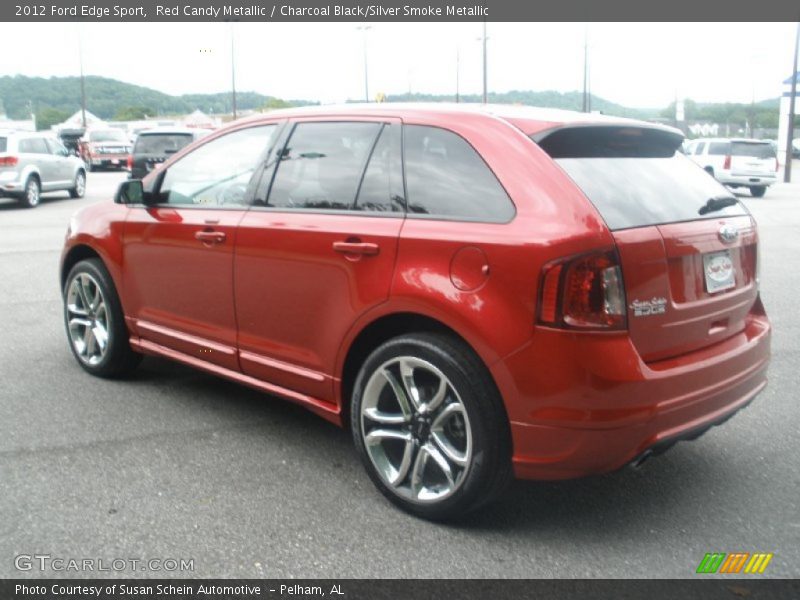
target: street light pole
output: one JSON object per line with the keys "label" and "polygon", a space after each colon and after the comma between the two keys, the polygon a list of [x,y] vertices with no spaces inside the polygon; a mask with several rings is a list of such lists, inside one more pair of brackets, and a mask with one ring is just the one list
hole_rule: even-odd
{"label": "street light pole", "polygon": [[485,105],[488,101],[488,87],[487,64],[487,27],[485,19],[483,25],[483,34],[482,38],[483,54],[483,102]]}
{"label": "street light pole", "polygon": [[231,22],[231,70],[232,92],[232,112],[233,120],[237,120],[237,102],[236,95],[235,72],[235,62],[234,31],[234,24]]}
{"label": "street light pole", "polygon": [[789,118],[786,145],[786,154],[784,174],[784,182],[791,182],[792,159],[794,130],[795,108],[795,98],[797,93],[798,65],[798,53],[800,50],[800,22],[797,26],[793,60],[792,78],[789,113]]}
{"label": "street light pole", "polygon": [[357,26],[356,29],[363,32],[363,47],[364,69],[365,102],[369,102],[368,71],[368,63],[367,40],[367,31],[371,29],[372,27],[368,25],[362,26]]}
{"label": "street light pole", "polygon": [[584,45],[584,58],[583,81],[583,93],[582,112],[589,112],[589,107],[588,72],[588,27],[585,28]]}
{"label": "street light pole", "polygon": [[456,99],[456,103],[460,103],[460,49],[457,45],[456,54],[456,95],[455,93]]}
{"label": "street light pole", "polygon": [[79,55],[80,79],[81,97],[82,126],[85,131],[87,125],[86,118],[86,101],[85,86],[83,64],[82,41],[82,30],[79,24],[78,27],[78,33]]}

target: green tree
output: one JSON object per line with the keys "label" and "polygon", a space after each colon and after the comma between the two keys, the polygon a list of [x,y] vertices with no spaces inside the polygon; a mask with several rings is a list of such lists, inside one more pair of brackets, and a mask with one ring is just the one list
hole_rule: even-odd
{"label": "green tree", "polygon": [[36,126],[39,131],[48,130],[54,125],[58,124],[66,120],[70,115],[70,113],[50,107],[42,107],[36,113]]}
{"label": "green tree", "polygon": [[270,97],[267,102],[263,104],[260,108],[260,110],[272,110],[285,108],[289,108],[295,106],[293,103],[280,99],[281,98]]}
{"label": "green tree", "polygon": [[157,113],[155,110],[149,107],[141,106],[125,106],[118,109],[114,117],[114,120],[123,121],[132,121],[146,118],[148,116],[153,116]]}

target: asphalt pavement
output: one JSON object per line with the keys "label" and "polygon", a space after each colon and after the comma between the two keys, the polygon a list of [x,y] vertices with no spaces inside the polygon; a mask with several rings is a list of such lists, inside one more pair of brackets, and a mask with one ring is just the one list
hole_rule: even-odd
{"label": "asphalt pavement", "polygon": [[[748,409],[694,442],[682,443],[636,470],[558,483],[516,482],[500,501],[459,525],[437,525],[408,516],[387,503],[373,487],[356,456],[347,433],[294,405],[164,360],[147,358],[132,379],[114,382],[92,378],[78,367],[66,344],[58,282],[58,258],[70,215],[81,206],[109,200],[123,173],[91,173],[86,198],[72,201],[65,193],[46,197],[38,208],[26,211],[0,199],[0,376],[0,577],[115,575],[272,578],[307,577],[691,577],[706,552],[774,552],[765,576],[800,577],[800,397],[800,284],[800,184],[776,184],[761,200],[739,195],[760,222],[762,296],[774,327],[770,385]],[[193,571],[153,572],[139,569],[103,572],[17,570],[14,557],[38,554],[62,559],[193,560]]]}

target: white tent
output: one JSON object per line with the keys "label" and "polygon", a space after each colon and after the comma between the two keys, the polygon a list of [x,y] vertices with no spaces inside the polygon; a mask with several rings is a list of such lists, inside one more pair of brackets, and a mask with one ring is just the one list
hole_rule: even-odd
{"label": "white tent", "polygon": [[[79,110],[66,120],[52,128],[58,131],[64,129],[78,129],[83,128],[83,118],[82,111]],[[87,127],[107,126],[107,123],[92,113],[87,110],[85,113]]]}

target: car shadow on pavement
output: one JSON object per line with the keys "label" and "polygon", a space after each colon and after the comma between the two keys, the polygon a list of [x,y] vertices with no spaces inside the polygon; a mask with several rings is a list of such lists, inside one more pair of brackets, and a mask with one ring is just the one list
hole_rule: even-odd
{"label": "car shadow on pavement", "polygon": [[[457,521],[432,526],[468,532],[506,532],[539,534],[571,531],[618,537],[626,532],[638,532],[651,529],[654,514],[667,520],[698,511],[704,497],[737,495],[736,477],[726,477],[727,461],[710,445],[696,441],[681,443],[664,455],[652,459],[636,470],[628,467],[610,474],[554,482],[514,481],[497,501]],[[129,383],[134,385],[167,387],[181,391],[171,402],[188,403],[185,409],[210,408],[223,420],[222,428],[247,429],[265,444],[287,445],[304,456],[303,464],[311,476],[323,481],[333,472],[363,479],[362,491],[373,495],[369,500],[383,505],[378,509],[399,518],[415,519],[393,507],[372,488],[352,445],[350,434],[297,405],[255,390],[167,361],[148,358]]]}

